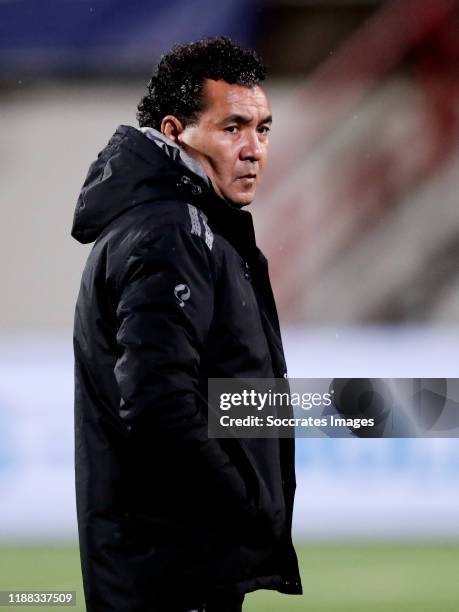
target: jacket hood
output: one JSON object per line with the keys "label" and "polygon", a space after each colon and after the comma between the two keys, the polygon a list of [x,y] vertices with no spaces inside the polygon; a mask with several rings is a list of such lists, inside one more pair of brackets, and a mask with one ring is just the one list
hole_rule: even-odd
{"label": "jacket hood", "polygon": [[83,244],[95,241],[105,227],[116,218],[131,208],[144,202],[162,199],[175,199],[177,195],[177,181],[188,179],[189,183],[201,191],[213,191],[212,185],[198,161],[191,158],[175,143],[153,128],[138,129],[121,125],[116,131],[106,146],[91,165],[77,201],[71,233],[74,238]]}

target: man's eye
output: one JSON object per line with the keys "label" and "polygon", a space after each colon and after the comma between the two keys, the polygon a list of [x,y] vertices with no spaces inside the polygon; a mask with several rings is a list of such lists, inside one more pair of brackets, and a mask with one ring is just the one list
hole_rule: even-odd
{"label": "man's eye", "polygon": [[272,129],[268,126],[262,126],[257,130],[261,133],[264,134],[268,134],[271,130]]}
{"label": "man's eye", "polygon": [[234,126],[229,126],[223,129],[226,131],[230,133],[236,133],[238,129],[238,126],[232,125]]}

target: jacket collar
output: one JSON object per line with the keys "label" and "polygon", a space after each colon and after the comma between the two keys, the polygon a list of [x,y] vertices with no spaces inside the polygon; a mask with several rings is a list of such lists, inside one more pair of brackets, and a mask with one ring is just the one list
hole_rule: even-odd
{"label": "jacket collar", "polygon": [[163,151],[165,155],[178,164],[187,172],[180,177],[176,187],[183,193],[187,193],[196,205],[205,212],[208,218],[221,228],[222,233],[227,234],[233,243],[237,246],[239,251],[248,252],[255,246],[255,236],[251,214],[230,202],[220,197],[215,193],[211,181],[198,161],[191,157],[176,143],[154,128],[146,127],[139,129],[146,137],[152,141]]}
{"label": "jacket collar", "polygon": [[141,127],[143,128],[138,128],[143,134],[157,145],[165,154],[168,157],[199,177],[211,187],[211,182],[199,161],[196,160],[187,154],[180,146],[163,134],[154,128],[150,127]]}

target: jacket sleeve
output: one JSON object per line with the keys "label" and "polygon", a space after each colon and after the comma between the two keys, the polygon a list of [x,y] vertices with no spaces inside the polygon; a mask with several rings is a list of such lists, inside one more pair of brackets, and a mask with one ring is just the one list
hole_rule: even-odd
{"label": "jacket sleeve", "polygon": [[243,479],[216,438],[209,440],[207,426],[207,406],[200,395],[198,386],[201,357],[213,316],[214,288],[209,250],[203,238],[174,223],[151,233],[138,244],[128,258],[119,282],[117,310],[118,330],[117,335],[118,357],[114,371],[121,397],[119,414],[134,440],[150,431],[169,439],[187,453],[192,453],[224,495],[239,506],[248,506],[248,493]]}

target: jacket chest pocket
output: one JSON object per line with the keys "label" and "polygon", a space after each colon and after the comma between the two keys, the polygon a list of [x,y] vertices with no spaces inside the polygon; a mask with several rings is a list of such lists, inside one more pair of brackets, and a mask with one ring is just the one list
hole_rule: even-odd
{"label": "jacket chest pocket", "polygon": [[252,274],[249,266],[244,260],[240,260],[230,271],[223,288],[221,295],[221,303],[222,321],[223,325],[231,334],[235,338],[240,342],[264,334],[260,310],[252,279]]}
{"label": "jacket chest pocket", "polygon": [[208,335],[205,363],[205,377],[234,378],[259,378],[272,377],[273,369],[270,344],[263,323],[255,286],[250,269],[240,257],[231,257],[231,261],[225,262],[224,271],[219,277],[214,310],[213,332]]}

